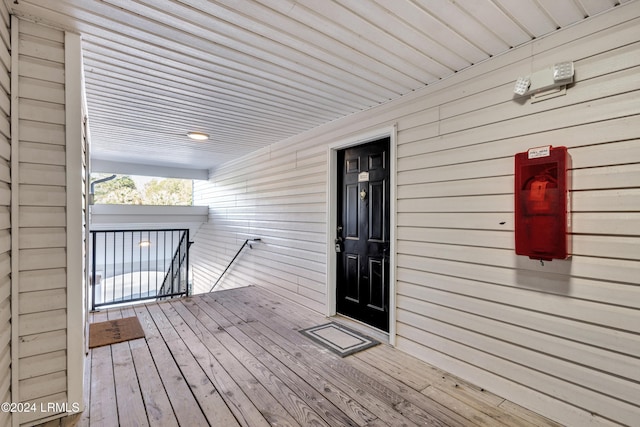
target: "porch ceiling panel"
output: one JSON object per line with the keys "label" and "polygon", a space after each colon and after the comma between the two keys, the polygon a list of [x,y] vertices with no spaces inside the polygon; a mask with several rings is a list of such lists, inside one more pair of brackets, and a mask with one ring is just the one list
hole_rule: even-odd
{"label": "porch ceiling panel", "polygon": [[[512,48],[625,2],[615,0],[216,0],[5,0],[8,6],[19,16],[82,33],[85,75],[93,157],[98,159],[184,168],[207,169],[328,122],[402,96]],[[208,133],[212,138],[205,142],[192,142],[185,137],[190,130]]]}

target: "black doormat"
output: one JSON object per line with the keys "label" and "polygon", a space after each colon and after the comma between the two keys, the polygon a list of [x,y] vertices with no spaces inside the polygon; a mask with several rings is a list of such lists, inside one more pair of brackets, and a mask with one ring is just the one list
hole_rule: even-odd
{"label": "black doormat", "polygon": [[379,341],[373,339],[339,324],[333,322],[316,326],[299,331],[312,340],[342,357],[344,357],[379,344]]}

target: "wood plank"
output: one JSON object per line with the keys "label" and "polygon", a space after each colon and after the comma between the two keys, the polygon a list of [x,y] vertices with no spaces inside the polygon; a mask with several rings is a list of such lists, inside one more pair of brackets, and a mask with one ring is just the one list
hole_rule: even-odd
{"label": "wood plank", "polygon": [[111,349],[115,387],[116,402],[118,409],[118,425],[135,427],[140,426],[149,426],[149,422],[146,414],[137,376],[128,342],[124,342],[112,345]]}
{"label": "wood plank", "polygon": [[[83,406],[84,410],[80,415],[75,427],[89,427],[90,423],[90,413],[92,374],[92,352],[90,351],[85,355],[84,362],[84,377],[83,388],[84,386]],[[66,422],[64,427],[73,427],[72,422],[67,425]]]}
{"label": "wood plank", "polygon": [[333,382],[310,368],[306,361],[301,360],[297,355],[292,355],[275,343],[254,329],[244,327],[245,322],[236,317],[234,313],[226,309],[212,299],[201,298],[195,304],[231,334],[246,336],[266,350],[270,356],[293,371],[300,378],[307,382],[351,419],[356,425],[368,425],[378,418],[357,402],[352,399],[348,393]]}
{"label": "wood plank", "polygon": [[[227,352],[212,335],[204,331],[199,331],[199,337],[195,336],[193,332],[175,312],[171,306],[162,305],[163,312],[171,313],[169,321],[177,322],[172,325],[177,328],[174,332],[188,340],[193,350],[200,368],[205,371],[209,381],[214,382],[215,387],[221,395],[232,399],[226,399],[225,403],[241,425],[265,425],[276,421],[285,425],[296,424],[279,403],[269,396],[267,391],[262,388],[253,377],[247,374],[246,370],[235,361],[232,355]],[[204,365],[205,357],[209,366]]]}
{"label": "wood plank", "polygon": [[[330,425],[318,415],[318,411],[297,390],[293,389],[291,383],[282,379],[265,365],[262,357],[255,356],[249,349],[242,346],[228,334],[220,331],[218,325],[206,315],[197,317],[181,303],[172,303],[173,307],[192,328],[205,327],[211,332],[217,331],[215,338],[253,375],[292,416],[300,425]],[[316,394],[312,392],[311,397]]]}
{"label": "wood plank", "polygon": [[[364,352],[356,353],[356,357],[394,376],[400,375],[402,377],[418,375],[429,377],[430,386],[424,388],[421,392],[449,407],[456,407],[460,404],[455,400],[460,401],[496,419],[495,423],[502,422],[511,425],[531,426],[544,425],[558,425],[521,407],[521,411],[526,411],[530,415],[528,422],[499,408],[505,399],[432,366],[413,357],[388,346],[378,346]],[[454,402],[449,400],[454,397]]]}
{"label": "wood plank", "polygon": [[[461,399],[456,395],[450,395],[441,391],[434,387],[427,387],[422,393],[427,396],[457,412],[461,413],[477,422],[479,421],[486,422],[487,426],[500,425],[511,427],[537,427],[545,425],[538,420],[534,423],[528,422],[521,418],[510,414],[506,414],[502,411],[493,407],[486,405],[477,405],[481,407],[473,406],[474,401],[470,402]],[[560,427],[560,425],[555,423],[547,425],[553,425]]]}
{"label": "wood plank", "polygon": [[[275,375],[289,387],[331,425],[361,425],[375,418],[363,408],[359,407],[340,391],[318,376],[313,374],[303,365],[291,358],[286,358],[286,364],[271,354],[280,352],[280,357],[286,357],[284,352],[272,344],[266,345],[253,340],[217,311],[210,305],[199,300],[185,305],[194,315],[198,317],[209,330],[213,332],[215,328],[223,328],[229,335],[218,333],[216,337],[229,341],[231,345],[235,346],[239,343],[249,351]],[[229,317],[234,318],[231,312]],[[235,341],[230,341],[231,336]],[[236,353],[231,347],[232,352]]]}
{"label": "wood plank", "polygon": [[154,426],[171,425],[177,425],[178,421],[175,415],[155,363],[145,340],[134,340],[129,343],[142,396],[150,425]]}
{"label": "wood plank", "polygon": [[[189,386],[185,381],[181,372],[177,365],[173,361],[173,357],[172,353],[167,345],[163,340],[161,333],[156,325],[155,320],[146,306],[136,306],[135,311],[145,332],[146,338],[150,352],[159,371],[163,374],[161,378],[177,419],[187,425],[206,425],[207,421],[200,408]],[[151,304],[149,307],[157,311]]]}
{"label": "wood plank", "polygon": [[499,405],[499,409],[508,411],[509,414],[512,414],[528,423],[530,423],[535,426],[559,426],[559,424],[533,412],[527,409],[508,400],[506,400]]}
{"label": "wood plank", "polygon": [[[487,426],[496,425],[495,420],[491,420],[470,406],[456,400],[442,399],[442,393],[438,394],[435,398],[407,387],[399,381],[373,365],[368,364],[356,358],[350,358],[349,362],[360,371],[375,378],[377,382],[402,396],[406,401],[400,405],[403,411],[411,412],[416,421],[421,421],[420,424],[433,425],[470,425]],[[451,405],[452,401],[458,405]],[[431,398],[424,399],[425,395]]]}
{"label": "wood plank", "polygon": [[[503,357],[498,357],[492,352],[487,352],[485,346],[482,350],[476,349],[478,337],[471,333],[465,333],[455,327],[455,332],[462,332],[459,336],[460,342],[455,342],[442,337],[454,332],[454,328],[438,325],[435,330],[419,329],[413,326],[410,319],[399,318],[398,327],[398,335],[415,343],[429,343],[429,348],[422,348],[426,352],[431,352],[437,357],[447,356],[452,357],[458,354],[466,354],[484,366],[491,372],[500,374],[512,381],[521,383],[525,381],[533,388],[538,390],[546,386],[554,386],[559,390],[563,390],[562,398],[574,405],[580,405],[596,409],[601,416],[609,417],[614,416],[626,422],[633,420],[637,407],[621,400],[598,393],[589,391],[579,386],[551,376],[539,371],[534,372],[527,367],[514,362],[507,358],[513,355],[501,353]],[[431,328],[435,326],[433,322],[429,322]],[[491,344],[482,342],[486,347]]]}
{"label": "wood plank", "polygon": [[[434,399],[442,404],[446,408],[448,403],[454,403],[458,405],[457,409],[464,413],[463,409],[468,411],[467,415],[478,424],[482,424],[483,417],[475,418],[476,410],[467,408],[468,403],[461,404],[458,398],[460,394],[471,397],[471,401],[477,404],[494,407],[501,403],[504,399],[487,392],[460,379],[452,376],[414,358],[382,344],[364,352],[357,353],[354,357],[369,362],[369,366],[379,368],[383,373],[376,376],[380,381],[380,375],[385,376],[389,373],[398,375],[407,382],[413,383],[415,378],[423,378],[422,382],[418,383],[414,389],[419,391],[431,384],[435,384],[445,389],[454,390],[450,392],[457,400],[451,401],[446,398],[439,398],[438,394],[442,394],[442,391],[438,391]],[[261,288],[259,291],[261,304],[276,311],[283,308],[278,301],[271,299]],[[417,406],[423,405],[425,409],[431,409],[437,411],[437,407],[421,404],[414,394],[413,401]],[[387,378],[386,383],[393,387],[398,387]],[[491,421],[485,419],[484,424],[491,425]],[[411,396],[406,399],[411,401]],[[246,289],[245,294],[250,291]]]}
{"label": "wood plank", "polygon": [[[115,309],[92,314],[94,321],[138,315],[147,333],[146,339],[123,343],[123,362],[139,394],[136,411],[145,405],[151,421],[150,403],[159,397],[168,413],[160,413],[152,420],[184,424],[176,398],[167,396],[176,392],[166,385],[175,376],[193,402],[212,402],[206,390],[216,388],[222,393],[219,400],[226,409],[228,418],[223,424],[254,426],[274,421],[267,411],[256,409],[268,406],[270,400],[281,402],[280,413],[291,414],[290,425],[388,425],[403,419],[405,424],[477,426],[503,425],[523,427],[558,425],[516,405],[499,406],[504,400],[388,346],[378,346],[345,359],[338,358],[305,339],[296,329],[326,321],[323,316],[281,299],[275,294],[258,287],[247,287],[156,304]],[[154,398],[148,399],[143,384],[144,377],[154,384]],[[205,405],[200,409],[196,403],[194,409],[201,417],[209,411]],[[188,389],[189,384],[204,388],[200,393]],[[146,354],[145,363],[136,360],[136,354]],[[165,357],[152,349],[164,346]],[[117,412],[126,412],[119,402]],[[114,371],[121,368],[115,358]],[[148,367],[148,373],[143,373],[142,366]],[[412,381],[411,375],[422,380]],[[89,419],[93,425],[93,412]]]}
{"label": "wood plank", "polygon": [[[443,404],[447,403],[456,404],[458,409],[463,409],[466,405],[475,408],[468,413],[473,414],[477,410],[484,409],[483,413],[498,417],[509,421],[511,415],[496,410],[496,406],[501,403],[503,399],[451,375],[434,368],[427,364],[387,346],[377,346],[365,352],[357,353],[356,358],[369,358],[371,366],[382,368],[383,372],[389,372],[385,365],[379,356],[371,357],[373,354],[382,352],[388,355],[388,359],[398,364],[398,369],[403,371],[410,370],[412,365],[420,365],[415,367],[416,375],[430,375],[436,387],[431,387],[433,396]],[[246,298],[258,298],[261,306],[271,311],[276,312],[286,310],[283,315],[290,319],[292,313],[302,313],[296,310],[292,312],[289,307],[285,308],[280,302],[263,289],[246,288],[239,290],[234,290],[234,295],[242,295]],[[540,417],[537,421],[533,421],[533,425],[558,425],[547,419]],[[517,417],[506,423],[508,425],[531,425]],[[442,391],[433,391],[438,389],[447,390],[447,393],[455,398],[453,402],[446,396],[441,396]],[[459,401],[466,402],[461,408]],[[533,414],[531,420],[538,416]]]}
{"label": "wood plank", "polygon": [[[352,397],[384,422],[394,425],[406,423],[410,425],[416,422],[416,417],[410,419],[395,410],[397,404],[404,402],[403,398],[379,385],[374,380],[342,363],[336,355],[331,354],[326,350],[319,349],[317,345],[292,329],[290,320],[285,324],[273,314],[258,307],[252,307],[248,309],[246,305],[224,296],[219,298],[237,314],[241,314],[245,321],[251,326],[297,357],[303,357],[314,370],[335,382],[342,388],[346,388]],[[322,368],[318,370],[318,362]]]}
{"label": "wood plank", "polygon": [[91,375],[92,381],[91,385],[90,420],[90,425],[95,426],[118,425],[118,413],[113,365],[110,346],[97,347],[91,350],[92,358]]}

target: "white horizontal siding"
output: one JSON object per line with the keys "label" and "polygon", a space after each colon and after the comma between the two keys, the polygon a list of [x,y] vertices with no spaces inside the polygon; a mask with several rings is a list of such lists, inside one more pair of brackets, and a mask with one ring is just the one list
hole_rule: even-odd
{"label": "white horizontal siding", "polygon": [[[254,155],[245,166],[253,172],[239,181],[232,176],[213,185],[209,182],[195,182],[196,204],[207,203],[214,198],[219,203],[220,209],[210,209],[210,223],[202,226],[197,235],[197,243],[192,248],[194,263],[194,283],[196,292],[204,292],[209,290],[246,238],[260,237],[263,241],[253,245],[253,249],[246,248],[241,256],[242,263],[235,264],[227,275],[221,287],[259,283],[317,310],[322,310],[325,298],[324,291],[326,279],[324,225],[326,214],[325,153],[314,154],[312,159],[306,158],[298,164],[296,154],[279,157],[270,162],[268,153]],[[199,262],[204,259],[212,262]]]}
{"label": "white horizontal siding", "polygon": [[[5,4],[1,2],[0,7],[0,379],[0,402],[12,402],[11,385],[12,376],[11,367],[11,262],[10,254],[11,242],[11,227],[9,213],[11,201],[11,182],[10,167],[11,145],[10,122],[10,72],[11,64],[10,17]],[[11,425],[11,415],[7,412],[0,412],[0,425]]]}
{"label": "white horizontal siding", "polygon": [[[632,426],[640,417],[638,375],[640,344],[637,318],[640,313],[639,260],[640,230],[637,215],[640,204],[637,169],[640,164],[638,116],[640,109],[637,99],[640,86],[640,43],[637,34],[638,18],[611,28],[603,28],[574,42],[565,40],[562,46],[552,46],[552,37],[545,40],[549,50],[534,55],[535,64],[550,64],[562,57],[575,61],[577,81],[564,96],[543,102],[518,104],[511,99],[512,79],[518,72],[493,88],[474,89],[470,83],[467,96],[440,105],[436,134],[433,126],[399,122],[398,147],[398,347],[479,383],[493,381],[498,392],[549,416],[572,425],[609,420]],[[572,260],[541,263],[513,254],[513,153],[543,144],[566,145],[573,159],[574,183],[572,195],[575,246]],[[548,400],[543,394],[568,403],[569,409]]]}
{"label": "white horizontal siding", "polygon": [[[275,145],[213,171],[209,182],[196,184],[196,203],[210,205],[210,222],[201,228],[193,252],[196,290],[206,292],[246,238],[261,237],[263,242],[245,250],[220,286],[262,285],[320,312],[326,312],[326,253],[327,198],[327,152],[329,144],[397,123],[396,230],[396,344],[401,349],[567,425],[636,425],[640,417],[640,326],[640,102],[640,2],[631,2],[610,12],[477,65],[425,90],[333,123]],[[513,248],[513,154],[544,144],[567,145],[573,160],[573,255],[571,259],[542,263],[515,255]],[[565,95],[535,104],[513,100],[514,79],[566,59],[575,61],[576,80]]]}
{"label": "white horizontal siding", "polygon": [[[67,246],[66,231],[67,181],[65,142],[65,84],[64,79],[65,61],[64,32],[22,20],[19,24],[17,73],[14,77],[19,91],[17,121],[19,146],[14,152],[17,158],[16,188],[18,205],[15,209],[18,237],[13,241],[17,243],[18,272],[15,277],[19,290],[14,313],[18,313],[18,350],[14,356],[18,371],[13,374],[18,387],[14,401],[53,401],[67,391]],[[55,414],[20,414],[20,423],[32,422]]]}

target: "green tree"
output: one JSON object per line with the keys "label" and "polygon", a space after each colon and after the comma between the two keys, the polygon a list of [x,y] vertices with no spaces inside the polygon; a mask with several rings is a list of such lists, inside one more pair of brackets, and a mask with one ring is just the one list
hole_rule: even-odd
{"label": "green tree", "polygon": [[[94,189],[95,193],[94,200],[96,204],[142,204],[142,198],[140,193],[136,187],[135,183],[131,177],[125,175],[119,176],[112,180],[97,184]],[[110,176],[106,174],[97,174],[91,177],[95,180],[108,176]]]}
{"label": "green tree", "polygon": [[148,205],[192,205],[192,182],[189,180],[170,178],[158,180],[154,179],[148,182],[144,188],[143,204]]}

